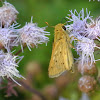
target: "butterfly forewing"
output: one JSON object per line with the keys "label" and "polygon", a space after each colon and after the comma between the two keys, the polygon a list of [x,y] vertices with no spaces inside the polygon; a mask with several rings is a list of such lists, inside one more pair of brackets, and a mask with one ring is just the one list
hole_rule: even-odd
{"label": "butterfly forewing", "polygon": [[[63,73],[65,70],[66,72],[66,69],[64,61],[64,53],[65,55],[64,51],[62,54],[62,49],[64,49],[62,42],[63,44],[63,40],[62,39],[58,41],[54,47],[53,52],[52,50],[52,55],[49,67],[49,77],[56,77]],[[59,46],[59,42],[61,45],[62,46]],[[68,67],[68,64],[67,65]]]}
{"label": "butterfly forewing", "polygon": [[51,58],[49,66],[49,70],[48,68],[49,72],[49,77],[54,78],[52,77],[57,77],[67,70],[71,70],[71,69],[73,65],[73,58],[72,53],[70,47],[70,39],[68,35],[64,29],[63,28],[64,25],[63,24],[59,24],[55,26],[55,35],[53,47],[52,52]]}

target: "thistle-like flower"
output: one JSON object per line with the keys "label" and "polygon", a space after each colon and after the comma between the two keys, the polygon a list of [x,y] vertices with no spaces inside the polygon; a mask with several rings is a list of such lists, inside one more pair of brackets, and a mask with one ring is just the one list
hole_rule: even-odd
{"label": "thistle-like flower", "polygon": [[71,36],[75,36],[76,38],[80,35],[86,37],[90,39],[98,39],[99,40],[98,36],[99,38],[100,36],[100,17],[99,17],[95,20],[92,19],[92,16],[90,16],[90,10],[88,14],[88,11],[86,8],[86,16],[85,18],[84,9],[83,9],[78,13],[75,9],[74,14],[71,9],[70,13],[71,11],[71,18],[67,17],[65,18],[69,19],[69,22],[73,23],[70,25],[66,25],[66,28],[71,32]]}
{"label": "thistle-like flower", "polygon": [[18,38],[18,35],[16,30],[14,29],[14,25],[13,25],[9,27],[3,27],[5,28],[0,27],[0,48],[4,48],[3,47],[7,49],[9,52],[10,48],[10,47],[15,46],[17,46],[19,44],[17,43],[16,42]]}
{"label": "thistle-like flower", "polygon": [[22,59],[24,57],[14,56],[13,55],[9,53],[4,53],[1,49],[0,54],[0,76],[4,78],[5,77],[10,78],[19,85],[21,85],[13,79],[13,77],[24,78],[23,76],[18,73],[20,72],[16,69],[18,66],[18,64]]}
{"label": "thistle-like flower", "polygon": [[[50,35],[46,33],[50,33],[46,31],[45,32],[46,27],[43,27],[41,28],[37,26],[37,23],[33,23],[32,21],[32,17],[31,20],[31,22],[30,23],[26,23],[26,25],[20,29],[19,28],[18,32],[20,36],[20,40],[19,40],[21,43],[21,45],[26,44],[29,50],[31,51],[31,49],[30,48],[35,45],[36,47],[37,45],[38,44],[47,43],[49,39],[49,38],[44,35]],[[22,52],[23,50],[23,46],[21,46],[22,48]]]}
{"label": "thistle-like flower", "polygon": [[2,7],[0,7],[0,24],[4,26],[9,26],[14,22],[16,22],[17,16],[19,12],[17,11],[13,5],[5,1]]}
{"label": "thistle-like flower", "polygon": [[91,18],[90,23],[87,23],[86,25],[87,29],[86,27],[86,33],[85,33],[88,38],[93,39],[98,39],[99,40],[98,36],[99,38],[100,36],[100,17],[98,17],[95,21],[92,19]]}
{"label": "thistle-like flower", "polygon": [[80,39],[82,41],[78,41],[76,45],[76,49],[78,53],[79,51],[81,61],[82,63],[80,64],[84,65],[82,64],[87,63],[87,65],[90,61],[90,66],[94,63],[96,63],[94,62],[98,60],[95,60],[94,55],[94,49],[95,47],[99,49],[100,49],[99,46],[98,48],[94,42],[94,40],[91,40],[88,38],[81,36]]}
{"label": "thistle-like flower", "polygon": [[[100,2],[100,0],[98,0],[96,1]],[[90,2],[91,0],[88,1]],[[96,0],[94,0],[92,0],[94,1]]]}
{"label": "thistle-like flower", "polygon": [[87,20],[90,20],[92,16],[90,16],[90,12],[88,12],[87,8],[86,11],[86,16],[85,18],[84,9],[83,9],[78,13],[75,9],[73,14],[72,10],[70,10],[71,14],[71,18],[67,17],[66,18],[70,21],[67,21],[73,24],[67,25],[65,26],[67,29],[68,30],[71,32],[71,35],[75,35],[73,36],[77,37],[77,35],[80,35],[78,34],[83,35],[86,33],[86,28]]}
{"label": "thistle-like flower", "polygon": [[[74,41],[75,48],[76,46],[76,51],[79,53],[80,57],[79,59],[82,61],[80,61],[83,66],[84,63],[88,65],[89,63],[89,66],[92,66],[93,63],[96,63],[94,62],[99,60],[100,59],[96,60],[95,60],[94,55],[94,49],[95,47],[99,49],[100,49],[100,47],[96,46],[95,42],[94,44],[94,39],[96,39],[100,40],[98,37],[100,37],[100,23],[99,16],[96,20],[95,22],[92,18],[92,16],[90,16],[90,11],[88,12],[87,8],[86,11],[86,16],[85,18],[84,9],[83,9],[78,13],[75,9],[74,14],[71,9],[70,13],[71,11],[71,18],[67,17],[65,18],[69,19],[69,22],[71,22],[71,25],[66,25],[67,30],[71,31],[70,32],[70,37],[73,36],[76,38],[77,38],[78,41],[76,41],[78,42]],[[72,41],[77,39],[72,38]]]}

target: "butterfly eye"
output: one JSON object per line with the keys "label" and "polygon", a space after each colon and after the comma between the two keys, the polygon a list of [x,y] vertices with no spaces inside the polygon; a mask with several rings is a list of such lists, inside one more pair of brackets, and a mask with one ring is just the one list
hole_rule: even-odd
{"label": "butterfly eye", "polygon": [[66,30],[66,27],[64,26],[61,27],[65,30]]}

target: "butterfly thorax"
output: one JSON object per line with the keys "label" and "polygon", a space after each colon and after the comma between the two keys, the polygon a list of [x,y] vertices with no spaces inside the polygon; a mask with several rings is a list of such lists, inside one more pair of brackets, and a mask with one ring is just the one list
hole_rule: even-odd
{"label": "butterfly thorax", "polygon": [[60,24],[62,23],[58,24],[55,26],[54,34],[55,36],[54,42],[56,42],[61,39],[64,39],[65,38],[69,43],[70,39],[67,33],[69,33],[65,31],[67,30],[64,28],[64,24]]}

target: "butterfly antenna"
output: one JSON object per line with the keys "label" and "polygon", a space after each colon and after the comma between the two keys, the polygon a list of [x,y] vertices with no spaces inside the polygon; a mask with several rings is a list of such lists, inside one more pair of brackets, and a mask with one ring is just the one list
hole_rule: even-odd
{"label": "butterfly antenna", "polygon": [[[61,22],[62,24],[63,20],[67,21],[64,23],[64,25],[68,23],[69,24],[68,20],[66,18],[62,18]],[[73,16],[69,15],[69,19],[70,18]]]}
{"label": "butterfly antenna", "polygon": [[54,27],[53,28],[56,26],[50,26],[48,22],[44,22],[50,27]]}
{"label": "butterfly antenna", "polygon": [[[62,18],[61,23],[63,23],[63,20],[67,21],[66,18]],[[66,23],[66,22],[65,21],[65,23]]]}

